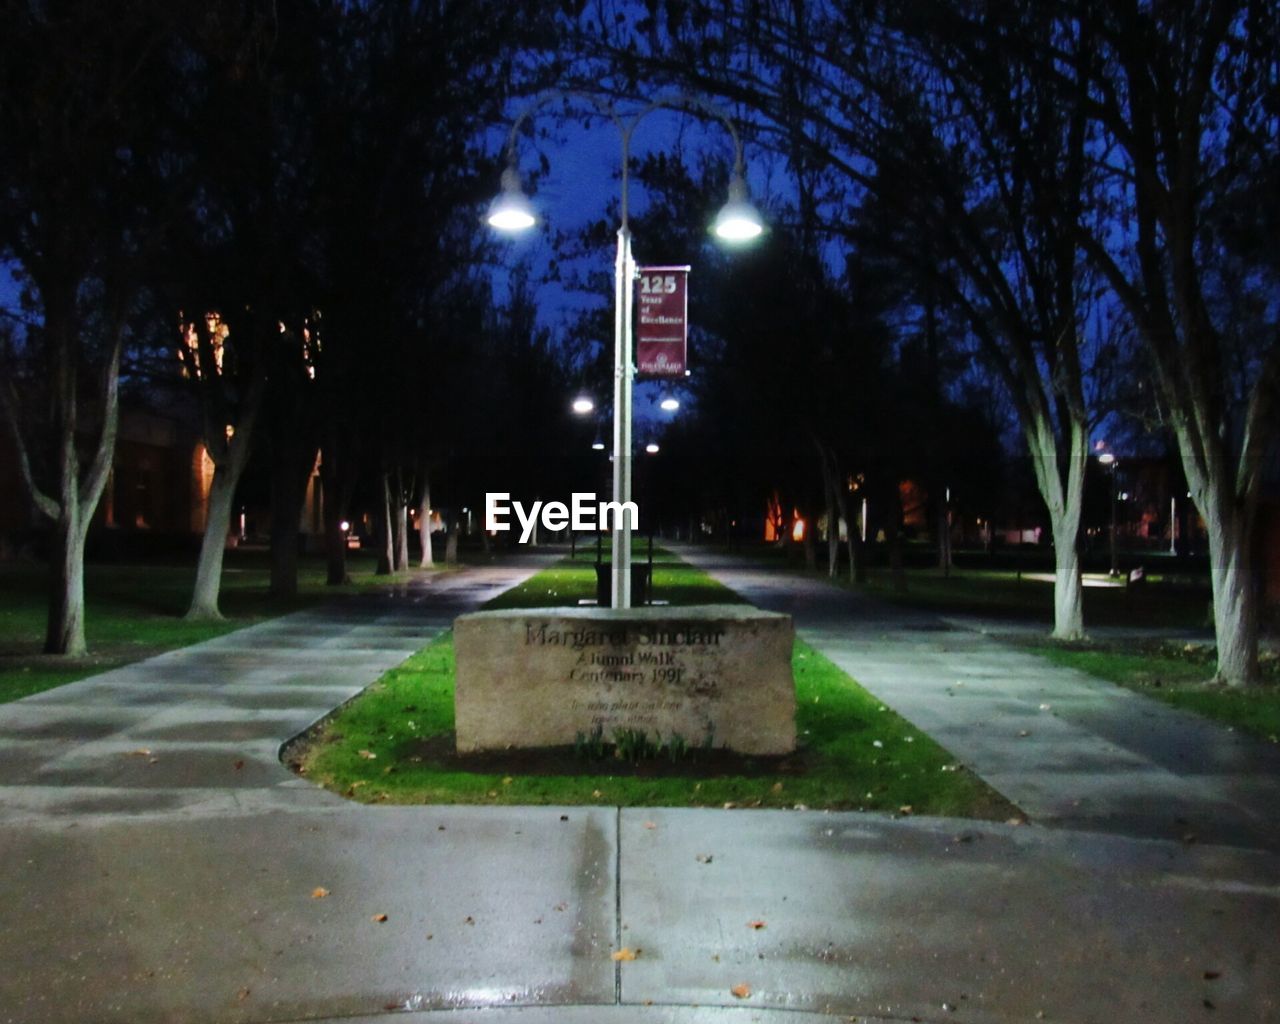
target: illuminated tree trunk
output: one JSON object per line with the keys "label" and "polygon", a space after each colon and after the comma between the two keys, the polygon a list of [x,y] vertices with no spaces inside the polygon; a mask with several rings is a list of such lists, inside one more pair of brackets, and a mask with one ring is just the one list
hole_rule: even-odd
{"label": "illuminated tree trunk", "polygon": [[418,523],[420,539],[421,554],[420,567],[429,568],[433,566],[433,560],[430,497],[430,480],[428,471],[424,469],[422,473],[422,478],[418,515]]}
{"label": "illuminated tree trunk", "polygon": [[265,376],[259,373],[254,375],[239,421],[230,440],[225,437],[226,426],[219,421],[210,426],[220,432],[219,436],[209,436],[210,430],[206,430],[205,444],[207,452],[219,452],[214,461],[214,474],[208,498],[207,516],[202,538],[192,599],[185,617],[191,621],[222,619],[219,606],[221,577],[227,538],[231,528],[236,490],[248,461],[256,423],[265,388]]}
{"label": "illuminated tree trunk", "polygon": [[227,537],[230,529],[235,491],[238,475],[223,467],[216,466],[208,499],[208,510],[201,546],[192,600],[185,617],[189,620],[216,620],[222,618],[219,607],[220,585]]}
{"label": "illuminated tree trunk", "polygon": [[1086,425],[1075,417],[1067,426],[1066,481],[1060,472],[1058,449],[1051,424],[1044,415],[1034,417],[1024,427],[1039,490],[1048,510],[1054,543],[1055,566],[1054,589],[1054,625],[1052,637],[1061,640],[1078,640],[1084,637],[1081,568],[1079,554],[1079,531],[1083,500],[1083,482],[1088,455]]}
{"label": "illuminated tree trunk", "polygon": [[60,517],[55,526],[49,597],[49,606],[44,653],[77,656],[87,653],[84,616],[84,559],[86,532],[83,514],[77,508],[72,514]]}

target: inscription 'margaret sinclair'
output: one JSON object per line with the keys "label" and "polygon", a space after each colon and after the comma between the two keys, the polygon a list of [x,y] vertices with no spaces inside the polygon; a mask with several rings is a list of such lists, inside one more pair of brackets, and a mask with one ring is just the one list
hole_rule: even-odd
{"label": "inscription 'margaret sinclair'", "polygon": [[543,624],[525,623],[525,644],[540,646],[564,646],[576,650],[593,646],[623,646],[633,642],[639,645],[678,646],[719,646],[725,630],[717,627],[701,627],[693,624],[676,626],[641,626],[633,632],[626,629],[611,630],[589,629],[559,629]]}

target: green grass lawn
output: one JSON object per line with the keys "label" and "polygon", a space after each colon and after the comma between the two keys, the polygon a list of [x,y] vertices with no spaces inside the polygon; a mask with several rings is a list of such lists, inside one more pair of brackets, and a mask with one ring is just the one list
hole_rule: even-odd
{"label": "green grass lawn", "polygon": [[[907,592],[896,592],[889,571],[881,569],[871,571],[866,590],[887,601],[946,614],[967,614],[1053,623],[1053,586],[1050,573],[1024,573],[1007,570],[953,569],[946,577],[937,568],[907,570]],[[1210,590],[1206,581],[1203,585],[1165,579],[1152,574],[1144,587],[1085,587],[1083,597],[1086,628],[1091,624],[1197,629],[1211,624]]]}
{"label": "green grass lawn", "polygon": [[1056,664],[1075,668],[1095,676],[1135,690],[1145,695],[1202,715],[1272,742],[1280,742],[1280,659],[1268,654],[1262,658],[1263,684],[1248,690],[1206,685],[1215,669],[1211,650],[1152,641],[1138,647],[1129,642],[1122,650],[1106,645],[1039,645],[1031,649]]}
{"label": "green grass lawn", "polygon": [[[593,553],[589,559],[580,551],[576,559],[568,559],[539,573],[489,602],[485,607],[514,609],[563,605],[574,606],[582,599],[594,599],[596,595],[596,576]],[[653,566],[653,599],[676,605],[720,603],[742,603],[742,599],[734,592],[706,574],[683,562],[666,550],[655,548]]]}
{"label": "green grass lawn", "polygon": [[[1005,819],[1018,810],[957,763],[942,748],[874,698],[823,656],[799,641],[794,650],[799,751],[784,759],[755,759],[695,751],[675,763],[660,757],[631,764],[606,753],[596,759],[568,749],[544,753],[516,752],[461,759],[453,751],[454,654],[448,634],[384,676],[289,753],[289,760],[313,780],[359,801],[399,803],[590,804],[613,806],[716,806],[857,809]],[[569,603],[594,594],[594,567],[565,563],[544,571],[490,603],[490,607],[530,607]],[[656,596],[681,604],[738,601],[737,596],[697,570],[665,555],[655,570]]]}
{"label": "green grass lawn", "polygon": [[[859,589],[887,602],[943,614],[965,614],[1052,624],[1053,618],[1052,564],[1043,558],[1025,569],[954,567],[945,575],[935,567],[912,567],[905,569],[906,591],[897,590],[890,570],[883,566],[870,567],[866,584]],[[1147,566],[1146,585],[1134,588],[1085,586],[1084,611],[1086,626],[1096,623],[1125,626],[1194,629],[1211,627],[1211,593],[1207,577],[1168,575],[1161,572],[1162,562],[1154,558]],[[733,552],[782,573],[825,577],[825,549],[819,550],[819,570],[806,569],[798,544],[782,548],[757,543]],[[842,575],[837,584],[850,587],[847,575]]]}
{"label": "green grass lawn", "polygon": [[374,556],[353,552],[347,567],[355,583],[342,587],[326,587],[323,558],[302,558],[297,599],[278,601],[268,594],[269,560],[264,552],[228,551],[224,569],[221,608],[226,618],[221,622],[186,622],[182,617],[189,603],[195,565],[141,563],[86,565],[86,632],[90,655],[73,660],[41,655],[46,620],[47,569],[35,563],[0,563],[0,703],[27,696],[165,651],[206,640],[270,617],[311,606],[334,595],[395,581],[401,577],[373,576]]}

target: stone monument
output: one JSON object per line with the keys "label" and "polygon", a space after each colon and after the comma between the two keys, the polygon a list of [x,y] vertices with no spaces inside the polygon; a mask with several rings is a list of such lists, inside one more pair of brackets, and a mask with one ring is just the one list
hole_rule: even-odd
{"label": "stone monument", "polygon": [[791,617],[742,605],[709,605],[684,608],[561,608],[482,611],[460,616],[455,623],[456,679],[456,739],[458,753],[570,745],[594,733],[609,743],[618,730],[640,730],[660,744],[677,737],[691,749],[702,745],[756,755],[786,755],[795,749],[795,693],[790,661],[794,634]]}

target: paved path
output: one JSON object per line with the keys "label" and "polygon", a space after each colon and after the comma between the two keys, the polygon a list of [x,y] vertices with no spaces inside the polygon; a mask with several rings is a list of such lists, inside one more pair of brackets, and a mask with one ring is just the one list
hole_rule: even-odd
{"label": "paved path", "polygon": [[800,635],[1022,808],[1036,823],[1070,829],[1100,830],[1133,836],[1219,842],[1280,851],[1280,749],[1071,669],[1055,666],[1038,656],[959,622],[877,601],[812,578],[784,572],[740,558],[681,548],[682,556],[708,570],[754,604],[792,614]]}
{"label": "paved path", "polygon": [[[949,820],[800,812],[362,806],[342,801],[292,777],[274,758],[278,745],[432,636],[458,612],[529,571],[499,567],[444,577],[395,599],[364,599],[291,617],[0,708],[0,1024],[341,1021],[363,1024],[404,1019],[471,1024],[786,1024],[826,1016],[872,1024],[894,1022],[1280,1022],[1280,857],[1262,850]],[[634,962],[611,959],[622,945],[639,953]]]}
{"label": "paved path", "polygon": [[515,563],[439,574],[396,592],[372,592],[276,619],[0,707],[0,823],[47,815],[190,810],[197,813],[342,802],[282,769],[278,755],[281,742],[303,731],[450,626],[455,616],[506,590],[555,558],[548,555],[527,557]]}

